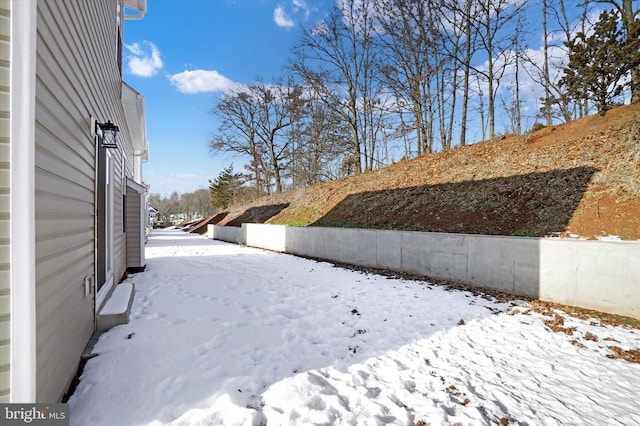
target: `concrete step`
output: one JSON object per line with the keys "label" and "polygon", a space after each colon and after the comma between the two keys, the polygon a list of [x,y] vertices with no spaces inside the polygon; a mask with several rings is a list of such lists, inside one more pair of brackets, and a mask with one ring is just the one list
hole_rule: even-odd
{"label": "concrete step", "polygon": [[96,321],[97,321],[96,327],[98,331],[105,331],[117,325],[126,324],[129,322],[129,316],[135,292],[135,288],[134,284],[125,282],[115,286],[111,294],[98,313]]}

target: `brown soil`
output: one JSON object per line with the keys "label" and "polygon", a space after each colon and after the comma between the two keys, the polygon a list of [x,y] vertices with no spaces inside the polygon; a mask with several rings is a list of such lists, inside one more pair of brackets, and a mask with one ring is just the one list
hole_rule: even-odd
{"label": "brown soil", "polygon": [[546,128],[521,136],[510,136],[456,148],[446,152],[425,155],[412,160],[400,162],[380,170],[256,200],[249,204],[231,206],[228,216],[219,224],[237,225],[242,221],[308,226],[330,226],[519,236],[576,235],[592,239],[607,235],[616,235],[624,239],[640,239],[640,104],[612,109],[605,116],[595,115],[569,123]]}

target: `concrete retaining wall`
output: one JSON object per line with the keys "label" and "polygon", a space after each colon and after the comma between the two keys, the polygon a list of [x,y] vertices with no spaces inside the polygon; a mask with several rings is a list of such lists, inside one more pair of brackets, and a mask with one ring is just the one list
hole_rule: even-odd
{"label": "concrete retaining wall", "polygon": [[237,227],[225,226],[220,226],[208,224],[207,229],[207,238],[214,239],[234,243],[240,243],[244,244],[244,239],[239,238],[241,232],[241,228]]}
{"label": "concrete retaining wall", "polygon": [[[395,231],[340,228],[292,227],[277,225],[243,224],[241,229],[235,228],[235,242],[265,249],[358,265],[404,271],[435,278],[447,278],[549,301],[628,316],[640,318],[640,242],[578,241],[574,240]],[[222,227],[210,225],[214,238],[229,241],[234,238],[223,238]]]}

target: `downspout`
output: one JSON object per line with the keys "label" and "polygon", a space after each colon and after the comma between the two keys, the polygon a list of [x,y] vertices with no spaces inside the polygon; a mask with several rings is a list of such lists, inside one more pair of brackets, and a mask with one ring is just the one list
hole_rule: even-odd
{"label": "downspout", "polygon": [[10,192],[10,217],[11,225],[10,248],[11,335],[10,386],[10,403],[36,403],[36,289],[35,246],[35,131],[37,8],[38,2],[15,0],[10,3],[11,11],[10,120],[10,147],[11,151]]}
{"label": "downspout", "polygon": [[147,151],[145,150],[137,150],[137,148],[134,152],[134,173],[133,180],[139,184],[143,184],[142,173],[142,164],[146,161],[146,157]]}
{"label": "downspout", "polygon": [[98,281],[99,245],[102,240],[99,234],[99,214],[103,214],[98,210],[99,202],[98,196],[99,184],[99,174],[101,171],[99,168],[99,142],[95,131],[97,121],[91,114],[90,119],[90,132],[93,143],[94,177],[93,206],[93,241],[94,245],[93,250],[93,279],[91,283],[91,292],[93,296],[93,320],[94,332],[97,331],[97,319],[99,307],[97,303]]}

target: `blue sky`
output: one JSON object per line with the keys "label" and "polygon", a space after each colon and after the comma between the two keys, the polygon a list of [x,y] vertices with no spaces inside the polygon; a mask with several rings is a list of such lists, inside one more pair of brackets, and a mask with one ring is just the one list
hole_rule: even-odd
{"label": "blue sky", "polygon": [[301,25],[310,25],[320,20],[332,1],[274,0],[148,0],[148,11],[141,21],[125,20],[124,33],[125,46],[123,79],[145,97],[149,159],[143,166],[143,179],[151,185],[151,192],[167,196],[173,191],[185,193],[208,187],[208,180],[216,177],[222,169],[234,162],[236,170],[241,169],[241,160],[210,152],[208,144],[218,124],[211,112],[223,91],[234,83],[250,83],[261,77],[268,81],[278,75],[290,56],[290,49],[298,40]]}

